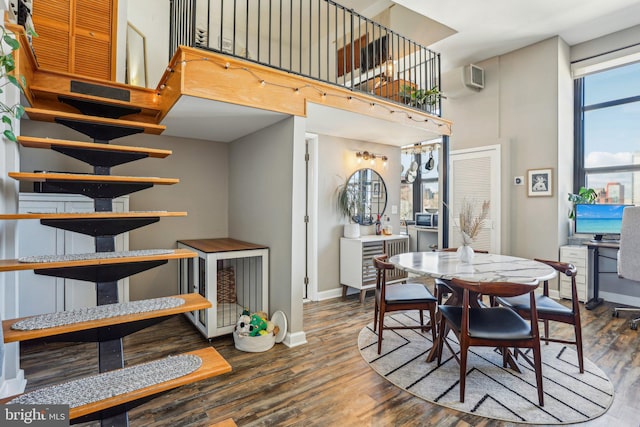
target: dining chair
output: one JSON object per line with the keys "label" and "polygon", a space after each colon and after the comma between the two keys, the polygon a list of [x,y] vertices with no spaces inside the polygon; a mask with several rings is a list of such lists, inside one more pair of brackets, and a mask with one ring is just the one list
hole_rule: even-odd
{"label": "dining chair", "polygon": [[[501,349],[503,358],[503,367],[507,366],[510,346],[533,367],[536,377],[539,405],[544,407],[541,354],[536,307],[535,289],[539,286],[537,281],[529,284],[506,282],[471,282],[453,278],[450,285],[463,290],[462,306],[446,305],[439,306],[440,322],[437,341],[438,349],[438,367],[441,363],[443,347],[445,343],[460,365],[460,401],[464,403],[468,348],[473,346],[496,347]],[[528,294],[531,308],[530,321],[527,321],[513,310],[499,306],[474,308],[470,306],[470,293],[479,293],[483,295],[511,297]],[[446,340],[449,330],[453,331],[457,338],[460,346],[459,357]],[[531,348],[534,356],[533,362],[519,350],[523,348]]]}
{"label": "dining chair", "polygon": [[[548,260],[538,259],[534,260],[548,265],[552,267],[557,271],[571,278],[571,307],[566,307],[555,300],[549,297],[549,288],[548,281],[544,281],[543,288],[543,294],[536,297],[537,319],[544,322],[544,333],[541,337],[541,340],[547,342],[555,342],[576,345],[578,358],[579,372],[584,373],[583,347],[581,330],[580,313],[576,282],[577,269],[574,265],[566,263]],[[524,295],[513,297],[497,297],[496,302],[506,307],[513,309],[520,315],[527,318],[530,309],[529,298]],[[553,321],[573,325],[574,331],[574,341],[569,340],[549,337],[549,321]]]}
{"label": "dining chair", "polygon": [[[442,304],[444,297],[453,292],[449,284],[449,280],[437,278],[433,280],[435,284],[434,289],[435,295],[438,301],[438,305]],[[443,248],[437,251],[444,252],[456,252],[458,248]],[[489,252],[485,250],[474,250],[474,252],[479,253],[487,254]],[[481,298],[481,296],[478,297]]]}
{"label": "dining chair", "polygon": [[[374,330],[378,335],[378,353],[380,355],[383,337],[383,330],[398,329],[421,329],[425,331],[431,328],[432,340],[435,346],[436,337],[435,328],[435,314],[437,301],[433,294],[421,283],[402,283],[386,285],[386,272],[396,267],[387,261],[387,254],[373,258],[373,264],[376,270],[376,280],[374,322]],[[420,326],[384,326],[384,313],[396,311],[407,311],[409,310],[419,310]],[[428,309],[430,317],[430,324],[425,327],[423,311]]]}

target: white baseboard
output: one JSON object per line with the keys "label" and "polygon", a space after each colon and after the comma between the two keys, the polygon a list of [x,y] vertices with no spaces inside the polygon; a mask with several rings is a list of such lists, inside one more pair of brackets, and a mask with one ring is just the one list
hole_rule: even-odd
{"label": "white baseboard", "polygon": [[0,398],[3,398],[23,393],[25,389],[27,381],[24,378],[24,371],[20,368],[16,377],[2,382],[2,386],[0,388]]}
{"label": "white baseboard", "polygon": [[[338,288],[337,288],[326,291],[324,291],[316,293],[316,301],[320,301],[341,297],[342,295],[342,287]],[[356,291],[357,293],[357,290],[353,290]]]}
{"label": "white baseboard", "polygon": [[287,333],[282,343],[286,346],[290,348],[302,345],[307,344],[306,333],[302,331],[302,332],[291,333]]}
{"label": "white baseboard", "polygon": [[617,304],[622,304],[626,306],[640,307],[640,297],[619,294],[607,292],[599,291],[599,297],[604,299],[605,301]]}

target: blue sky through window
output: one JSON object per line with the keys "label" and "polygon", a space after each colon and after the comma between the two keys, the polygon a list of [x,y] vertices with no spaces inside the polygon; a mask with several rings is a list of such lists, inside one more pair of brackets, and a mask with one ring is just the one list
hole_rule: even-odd
{"label": "blue sky through window", "polygon": [[[584,112],[584,126],[585,168],[608,166],[620,166],[640,163],[640,102],[633,102]],[[584,80],[585,96],[584,104],[587,106],[636,96],[640,96],[640,62],[586,76]],[[616,173],[592,175],[587,176],[587,185],[592,188],[599,189],[606,189],[608,183],[618,182],[624,186],[624,194],[626,202],[631,202],[633,176],[639,173]]]}

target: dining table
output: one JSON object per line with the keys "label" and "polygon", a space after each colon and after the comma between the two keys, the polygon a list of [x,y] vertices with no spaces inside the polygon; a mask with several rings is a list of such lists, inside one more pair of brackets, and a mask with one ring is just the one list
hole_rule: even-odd
{"label": "dining table", "polygon": [[[426,276],[447,281],[448,284],[454,278],[472,282],[501,282],[534,283],[552,279],[557,276],[556,270],[546,264],[531,259],[490,253],[475,253],[471,261],[465,262],[459,259],[457,252],[437,251],[428,252],[410,252],[398,254],[391,257],[387,260],[400,270],[420,276]],[[462,300],[462,294],[463,290],[450,286],[453,295],[444,303],[449,305],[453,304],[460,305]],[[437,356],[437,343],[435,343],[427,358],[427,362],[433,361]],[[520,371],[514,360],[509,356],[509,364],[516,370]],[[477,298],[470,298],[471,301],[477,301]],[[438,335],[437,340],[444,339]]]}

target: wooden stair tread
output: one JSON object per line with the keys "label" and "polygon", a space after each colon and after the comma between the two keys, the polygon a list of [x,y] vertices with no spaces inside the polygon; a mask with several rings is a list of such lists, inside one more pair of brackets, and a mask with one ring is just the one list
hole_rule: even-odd
{"label": "wooden stair tread", "polygon": [[20,330],[12,329],[11,326],[17,322],[30,318],[26,317],[14,319],[9,319],[2,321],[2,325],[5,343],[23,341],[53,336],[72,332],[83,331],[96,328],[167,316],[192,311],[209,308],[211,307],[211,302],[199,294],[182,294],[169,297],[170,298],[179,298],[184,299],[185,303],[177,307],[160,310],[138,313],[100,319],[41,329],[31,330]]}
{"label": "wooden stair tread", "polygon": [[186,249],[175,249],[170,253],[146,255],[142,256],[121,257],[98,259],[89,259],[69,261],[51,262],[37,262],[31,263],[25,262],[21,262],[16,259],[10,259],[0,260],[0,272],[8,271],[31,270],[48,269],[111,264],[118,264],[136,262],[190,258],[197,257],[197,253]]}
{"label": "wooden stair tread", "polygon": [[[208,347],[203,349],[181,354],[186,355],[194,355],[200,357],[202,361],[202,365],[192,373],[157,384],[99,401],[90,403],[70,409],[69,415],[71,420],[141,399],[188,384],[193,383],[230,372],[232,369],[229,363],[212,347]],[[16,396],[0,400],[0,403],[5,403],[17,397]]]}
{"label": "wooden stair tread", "polygon": [[61,147],[94,150],[110,151],[136,153],[143,153],[153,158],[165,158],[173,153],[171,150],[166,150],[118,145],[89,142],[81,142],[47,138],[20,136],[16,137],[22,146],[30,148],[37,148],[50,149],[53,147]]}
{"label": "wooden stair tread", "polygon": [[151,134],[160,134],[167,128],[163,125],[119,119],[113,119],[94,116],[88,116],[84,114],[42,109],[26,107],[25,112],[30,119],[48,122],[55,122],[55,119],[66,119],[98,124],[119,126],[139,128],[144,128],[144,133]]}
{"label": "wooden stair tread", "polygon": [[75,92],[72,92],[68,90],[53,90],[49,87],[42,86],[35,84],[37,85],[30,85],[29,88],[30,92],[36,97],[37,101],[45,101],[59,103],[58,96],[62,95],[71,98],[75,98],[81,100],[100,102],[126,107],[141,108],[141,115],[146,116],[150,116],[150,118],[155,118],[159,113],[161,109],[157,106],[151,106],[148,104],[143,104],[118,100],[118,99],[107,98]]}
{"label": "wooden stair tread", "polygon": [[45,172],[10,172],[8,175],[12,178],[21,181],[35,182],[58,181],[93,182],[124,183],[146,183],[158,185],[170,185],[179,183],[179,179],[173,178],[145,177],[122,176],[110,175],[77,174],[73,173]]}
{"label": "wooden stair tread", "polygon": [[130,211],[128,212],[76,212],[70,213],[35,213],[0,214],[0,220],[40,219],[91,219],[114,218],[121,218],[125,219],[130,218],[168,217],[182,217],[187,216],[187,212],[148,211]]}

